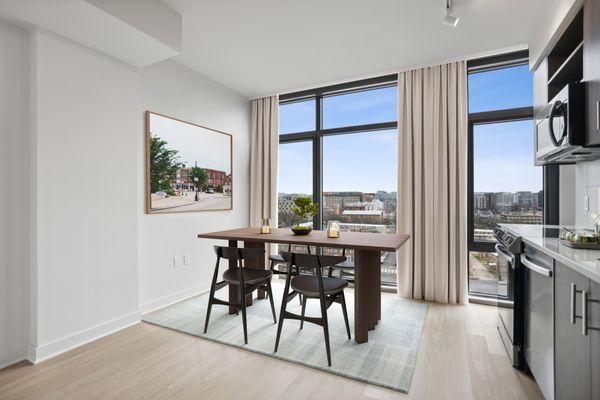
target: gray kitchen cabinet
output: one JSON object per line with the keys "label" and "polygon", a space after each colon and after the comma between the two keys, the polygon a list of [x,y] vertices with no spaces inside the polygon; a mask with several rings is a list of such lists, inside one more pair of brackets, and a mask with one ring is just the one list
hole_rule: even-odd
{"label": "gray kitchen cabinet", "polygon": [[591,362],[590,368],[592,399],[595,400],[600,400],[600,330],[596,329],[600,327],[600,284],[592,281],[590,285],[590,293],[588,305],[589,325],[590,329],[588,332],[590,339],[591,352],[590,350]]}
{"label": "gray kitchen cabinet", "polygon": [[583,81],[586,82],[586,145],[600,145],[600,22],[600,0],[586,0],[584,3],[584,14],[583,33],[584,37],[583,56]]}
{"label": "gray kitchen cabinet", "polygon": [[[592,382],[598,380],[598,375],[592,380],[593,375],[590,368],[592,360],[590,334],[583,334],[583,306],[582,301],[585,292],[589,299],[591,281],[588,278],[555,261],[555,395],[555,399],[592,399]],[[587,322],[591,320],[590,315]]]}

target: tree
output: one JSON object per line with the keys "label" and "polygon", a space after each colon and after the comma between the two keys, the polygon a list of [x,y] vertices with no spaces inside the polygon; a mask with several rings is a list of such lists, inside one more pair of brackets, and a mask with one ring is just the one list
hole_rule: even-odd
{"label": "tree", "polygon": [[157,136],[151,134],[150,143],[150,184],[151,194],[160,191],[172,192],[171,184],[176,181],[177,171],[183,166],[179,161],[178,151],[167,147],[168,143]]}
{"label": "tree", "polygon": [[205,186],[207,179],[207,174],[206,170],[197,166],[197,164],[193,167],[192,167],[189,174],[195,186],[196,192],[195,200],[198,201],[198,193],[201,187]]}

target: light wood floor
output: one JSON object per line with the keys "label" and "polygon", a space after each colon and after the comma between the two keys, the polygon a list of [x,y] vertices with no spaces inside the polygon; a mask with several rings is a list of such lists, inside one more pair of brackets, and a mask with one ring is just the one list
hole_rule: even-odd
{"label": "light wood floor", "polygon": [[431,304],[427,315],[415,372],[409,395],[358,382],[187,335],[144,323],[139,324],[34,366],[22,363],[0,371],[0,399],[128,399],[283,399],[529,399],[543,398],[532,379],[518,372],[511,367],[498,336],[495,325],[495,308],[481,305],[451,306]]}

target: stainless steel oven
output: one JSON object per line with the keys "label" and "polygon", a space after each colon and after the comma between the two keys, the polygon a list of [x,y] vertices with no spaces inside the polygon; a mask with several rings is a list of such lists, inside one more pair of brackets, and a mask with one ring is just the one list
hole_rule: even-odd
{"label": "stainless steel oven", "polygon": [[513,366],[520,369],[524,368],[522,348],[523,337],[522,298],[522,272],[520,264],[521,238],[502,228],[496,228],[494,232],[497,242],[495,249],[497,256],[498,286],[497,328],[504,346]]}

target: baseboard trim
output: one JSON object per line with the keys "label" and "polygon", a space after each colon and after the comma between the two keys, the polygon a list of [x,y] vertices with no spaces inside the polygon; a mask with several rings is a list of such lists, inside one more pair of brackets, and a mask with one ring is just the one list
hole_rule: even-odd
{"label": "baseboard trim", "polygon": [[20,357],[9,361],[7,361],[0,363],[0,370],[6,368],[23,361],[26,361],[26,358],[22,357]]}
{"label": "baseboard trim", "polygon": [[140,322],[141,316],[140,312],[137,311],[126,315],[86,329],[68,336],[36,347],[30,344],[28,345],[27,358],[33,365],[43,361],[68,351],[116,332],[136,324]]}
{"label": "baseboard trim", "polygon": [[179,302],[188,298],[207,293],[210,289],[210,282],[202,285],[192,287],[151,301],[141,305],[140,307],[140,311],[142,315],[146,314],[173,304]]}

